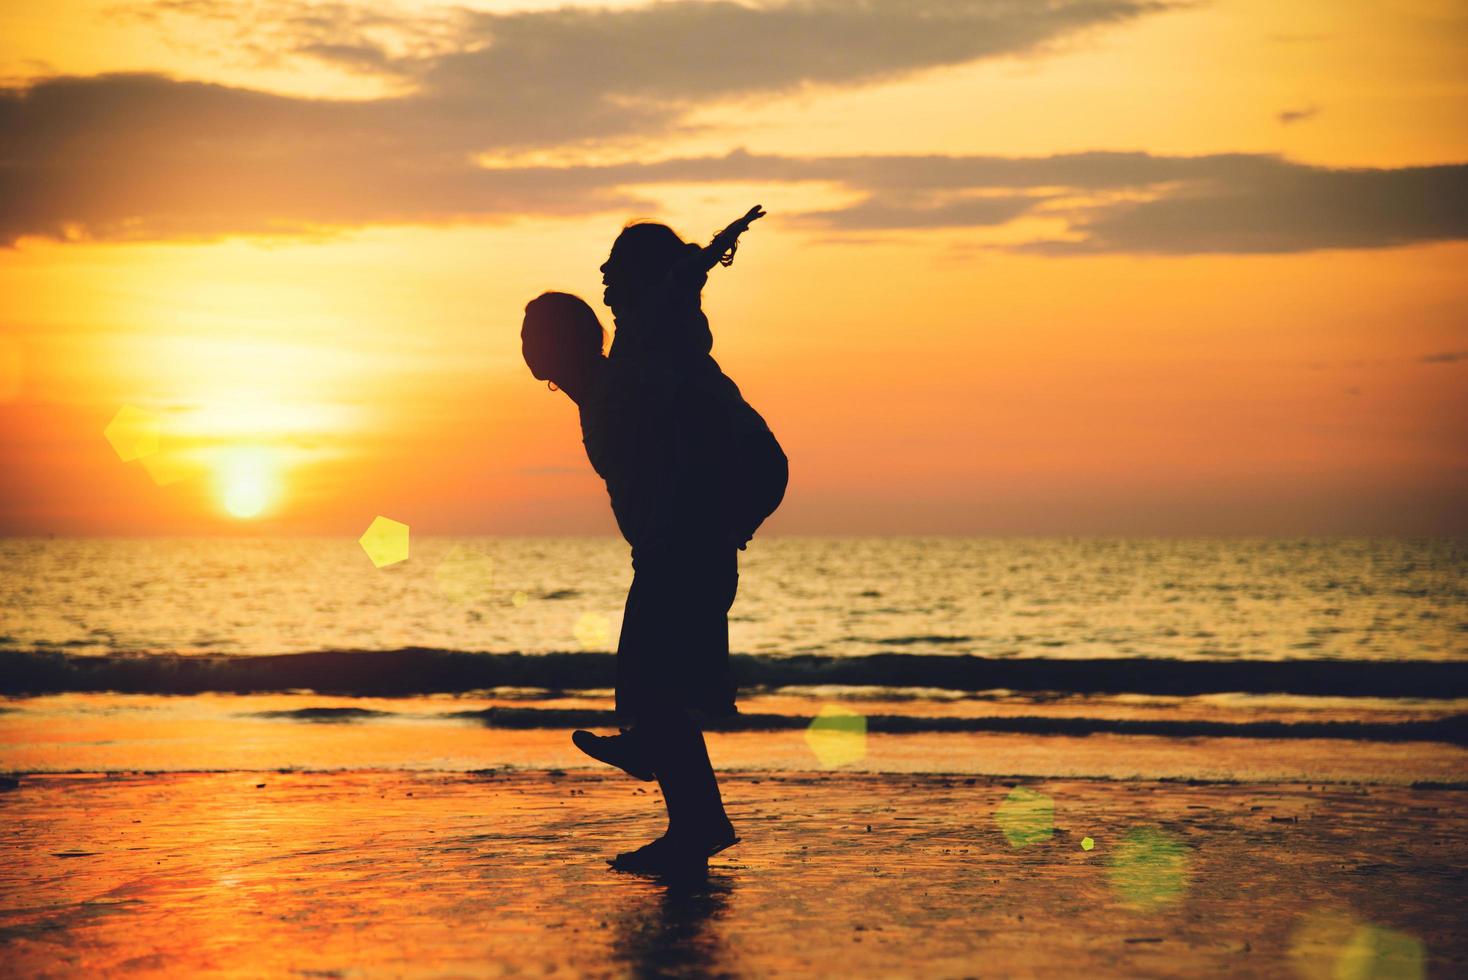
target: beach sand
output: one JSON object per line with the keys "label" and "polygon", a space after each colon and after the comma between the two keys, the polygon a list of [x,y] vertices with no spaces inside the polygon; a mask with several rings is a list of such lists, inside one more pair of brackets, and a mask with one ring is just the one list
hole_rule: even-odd
{"label": "beach sand", "polygon": [[155,974],[362,976],[594,975],[1103,976],[1461,976],[1468,968],[1463,909],[1468,861],[1468,794],[1460,787],[1340,783],[1231,783],[838,772],[740,772],[723,777],[729,809],[745,841],[714,860],[707,882],[670,884],[610,872],[603,858],[662,832],[656,786],[593,771],[418,772],[379,770],[26,775],[0,794],[0,972],[16,976]]}

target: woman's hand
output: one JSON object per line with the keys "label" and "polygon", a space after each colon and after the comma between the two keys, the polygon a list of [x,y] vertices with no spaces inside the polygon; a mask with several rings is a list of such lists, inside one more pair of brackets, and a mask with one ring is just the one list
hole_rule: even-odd
{"label": "woman's hand", "polygon": [[747,213],[725,228],[719,237],[729,236],[736,240],[740,234],[747,230],[752,222],[766,215],[766,213],[760,205],[755,205]]}
{"label": "woman's hand", "polygon": [[711,269],[715,259],[720,265],[729,266],[732,262],[734,253],[737,248],[739,236],[748,229],[751,223],[767,214],[760,205],[755,205],[744,215],[729,225],[715,236],[705,253],[714,258],[705,260]]}

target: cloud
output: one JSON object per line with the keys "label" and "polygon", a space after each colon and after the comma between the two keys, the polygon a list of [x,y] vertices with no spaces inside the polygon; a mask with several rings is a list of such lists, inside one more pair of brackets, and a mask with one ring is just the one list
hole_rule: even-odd
{"label": "cloud", "polygon": [[486,178],[473,163],[477,155],[668,133],[699,105],[777,95],[814,86],[849,87],[988,58],[1031,54],[1090,30],[1172,8],[1155,0],[1054,0],[1040,5],[999,0],[801,0],[756,4],[724,2],[668,3],[618,10],[575,8],[498,14],[459,10],[429,15],[364,10],[353,4],[279,2],[243,5],[215,0],[166,0],[130,10],[160,30],[182,16],[234,34],[233,48],[264,62],[304,57],[395,80],[397,95],[357,101],[313,99],[140,73],[51,78],[0,91],[0,245],[23,236],[137,238],[301,230],[373,222],[434,222],[647,207],[604,187],[584,187],[566,198],[503,171]]}
{"label": "cloud", "polygon": [[[1038,4],[1001,0],[829,0],[657,2],[627,9],[567,6],[559,9],[495,13],[459,9],[444,11],[274,0],[242,5],[232,0],[162,0],[129,10],[164,32],[180,18],[226,32],[225,49],[242,52],[247,61],[273,66],[302,57],[400,83],[414,94],[411,104],[427,125],[468,128],[464,136],[479,150],[545,145],[617,135],[661,133],[677,125],[690,108],[711,102],[774,96],[813,87],[853,87],[988,58],[1037,54],[1084,32],[1175,8],[1176,0],[1051,0]],[[176,31],[177,44],[200,35],[197,29]]]}
{"label": "cloud", "polygon": [[1284,125],[1290,125],[1309,120],[1317,116],[1322,110],[1314,104],[1300,108],[1282,110],[1276,114],[1277,120]]}
{"label": "cloud", "polygon": [[93,78],[52,80],[0,97],[0,152],[9,164],[0,170],[0,243],[26,235],[127,239],[311,230],[316,227],[506,217],[522,213],[549,215],[635,207],[646,203],[591,186],[567,198],[551,182],[523,180],[508,172],[488,177],[474,163],[466,135],[422,117],[431,111],[408,100],[364,104],[317,102],[149,75],[109,75]]}
{"label": "cloud", "polygon": [[1455,363],[1468,360],[1468,351],[1452,351],[1432,353],[1421,357],[1420,362],[1428,364],[1436,364]]}
{"label": "cloud", "polygon": [[568,5],[558,9],[496,13],[461,9],[408,8],[380,2],[369,8],[353,3],[262,0],[243,6],[233,0],[159,0],[120,11],[166,30],[180,19],[191,22],[173,34],[178,44],[198,36],[197,21],[224,31],[238,45],[270,64],[301,54],[366,72],[419,80],[428,91],[481,93],[507,87],[612,104],[633,97],[674,104],[700,98],[782,91],[810,84],[852,85],[941,66],[1038,51],[1075,33],[1178,7],[1176,0],[1050,0],[1040,4],[1000,0],[827,0],[657,2],[619,10]]}
{"label": "cloud", "polygon": [[918,194],[911,203],[870,198],[858,204],[836,210],[806,213],[797,216],[797,221],[832,230],[876,231],[902,229],[977,227],[1001,225],[1031,210],[1038,199],[1016,195],[969,197],[937,201]]}
{"label": "cloud", "polygon": [[421,75],[435,88],[460,91],[490,82],[527,86],[536,91],[572,90],[594,100],[650,99],[662,103],[786,91],[810,84],[841,85],[861,84],[936,67],[1031,52],[1083,30],[1134,19],[1173,6],[1149,0],[1055,0],[1042,4],[1015,3],[1009,0],[796,0],[755,5],[728,2],[658,3],[621,11],[571,7],[530,13],[478,15],[470,30],[486,42],[436,60]]}
{"label": "cloud", "polygon": [[[992,227],[1029,214],[1065,220],[1072,233],[1064,240],[1036,240],[1007,247],[1050,255],[1113,253],[1281,253],[1333,248],[1371,248],[1468,238],[1468,165],[1332,170],[1259,154],[1167,156],[1135,152],[1095,152],[1037,157],[886,155],[802,157],[749,153],[588,166],[484,167],[475,162],[455,135],[426,133],[407,147],[396,129],[382,127],[384,106],[326,103],[303,107],[291,98],[147,76],[107,76],[101,79],[59,80],[32,88],[21,102],[0,103],[0,123],[29,112],[18,127],[34,133],[51,161],[0,170],[0,236],[13,240],[24,233],[65,237],[77,222],[88,236],[153,237],[304,230],[323,226],[492,220],[656,211],[642,187],[682,183],[823,184],[857,196],[849,206],[784,217],[798,226],[833,234]],[[128,115],[128,125],[98,129],[86,157],[66,152],[65,133],[47,132],[38,120],[95,85],[113,94],[135,87],[119,101],[148,109]],[[105,113],[90,91],[78,101]],[[248,146],[234,137],[248,131]]]}
{"label": "cloud", "polygon": [[1468,238],[1468,164],[1381,169],[1331,169],[1277,161],[1275,166],[1224,167],[1208,174],[1210,158],[1194,158],[1203,172],[1143,203],[1121,202],[1074,210],[1069,216],[1080,241],[1030,243],[1027,249],[1052,254],[1112,252],[1166,254],[1302,252],[1323,249],[1378,248]]}
{"label": "cloud", "polygon": [[400,76],[409,74],[411,66],[464,45],[472,12],[459,8],[404,9],[387,3],[305,2],[298,0],[253,0],[248,5],[231,0],[154,0],[150,3],[119,4],[107,11],[113,18],[147,25],[172,47],[199,50],[235,63],[260,67],[279,67],[297,58],[321,61],[361,73]]}
{"label": "cloud", "polygon": [[372,224],[479,222],[656,211],[653,184],[726,182],[807,183],[847,193],[851,204],[783,218],[826,239],[913,230],[993,228],[1030,215],[1065,224],[1066,235],[1004,246],[1043,254],[1269,252],[1381,247],[1468,237],[1468,182],[1463,164],[1387,169],[1330,169],[1259,154],[1168,156],[1136,152],[1093,152],[1031,157],[917,155],[789,156],[744,153],[596,166],[486,167],[479,160],[528,148],[548,149],[669,132],[700,104],[768,96],[808,86],[856,86],[945,65],[1040,51],[1078,33],[1171,8],[1144,0],[1055,0],[1039,5],[1001,0],[787,0],[777,3],[659,3],[621,10],[578,8],[499,14],[459,10],[426,15],[369,11],[353,4],[272,2],[244,7],[215,0],[168,0],[140,9],[149,19],[203,18],[250,41],[262,56],[312,58],[399,80],[399,95],[351,101],[315,99],[139,73],[49,78],[0,92],[0,245],[28,236],[130,240],[268,233],[298,234]]}
{"label": "cloud", "polygon": [[1316,167],[1261,153],[1184,156],[1099,152],[1032,157],[960,156],[875,156],[798,158],[735,152],[723,157],[592,168],[546,169],[545,174],[577,175],[580,182],[619,188],[671,182],[826,182],[863,196],[848,207],[796,216],[800,224],[835,231],[859,232],[993,226],[1027,214],[1068,221],[1071,239],[1030,241],[1014,248],[1051,255],[1114,253],[1190,254],[1209,253],[1284,253],[1337,248],[1373,248],[1468,238],[1468,164],[1388,169],[1336,169]]}

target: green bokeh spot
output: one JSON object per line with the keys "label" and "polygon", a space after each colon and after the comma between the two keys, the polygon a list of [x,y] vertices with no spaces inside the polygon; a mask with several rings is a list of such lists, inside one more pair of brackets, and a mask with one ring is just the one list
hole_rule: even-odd
{"label": "green bokeh spot", "polygon": [[865,716],[856,713],[842,714],[835,713],[835,709],[823,709],[823,713],[812,719],[809,726],[811,731],[827,731],[844,733],[856,735],[865,735],[867,727]]}
{"label": "green bokeh spot", "polygon": [[1334,975],[1341,980],[1362,980],[1382,978],[1418,980],[1426,975],[1424,946],[1419,940],[1405,933],[1376,926],[1366,926],[1357,930],[1336,961]]}
{"label": "green bokeh spot", "polygon": [[1152,910],[1180,899],[1187,890],[1189,855],[1186,847],[1173,836],[1157,828],[1138,828],[1131,831],[1113,848],[1109,875],[1112,886],[1124,902],[1144,910]]}
{"label": "green bokeh spot", "polygon": [[1343,911],[1325,910],[1304,915],[1297,923],[1291,937],[1291,961],[1300,980],[1420,980],[1426,976],[1427,950],[1421,941],[1407,933],[1362,921]]}
{"label": "green bokeh spot", "polygon": [[1018,849],[1050,838],[1054,831],[1054,804],[1051,798],[1028,788],[1018,787],[1009,793],[996,810],[994,819],[1012,847]]}

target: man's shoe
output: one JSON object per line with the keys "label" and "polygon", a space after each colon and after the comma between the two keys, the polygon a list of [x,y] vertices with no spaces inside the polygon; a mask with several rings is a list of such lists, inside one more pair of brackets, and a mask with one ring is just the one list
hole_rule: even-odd
{"label": "man's shoe", "polygon": [[634,736],[625,731],[619,735],[604,737],[585,730],[575,730],[572,735],[573,744],[585,754],[596,760],[621,769],[640,781],[652,781],[655,777],[652,767],[638,746]]}
{"label": "man's shoe", "polygon": [[741,838],[736,835],[733,825],[725,819],[721,824],[711,829],[703,841],[703,846],[707,855],[711,857],[716,854],[740,842]]}
{"label": "man's shoe", "polygon": [[684,846],[666,836],[633,851],[623,853],[607,861],[613,870],[624,872],[665,877],[706,876],[708,869],[708,859],[702,847]]}

